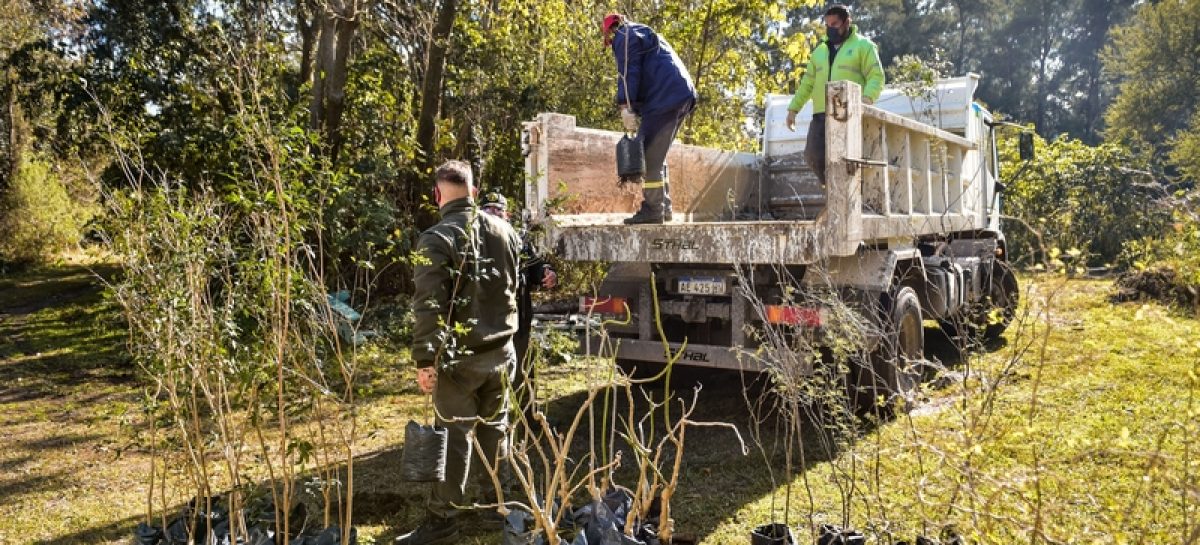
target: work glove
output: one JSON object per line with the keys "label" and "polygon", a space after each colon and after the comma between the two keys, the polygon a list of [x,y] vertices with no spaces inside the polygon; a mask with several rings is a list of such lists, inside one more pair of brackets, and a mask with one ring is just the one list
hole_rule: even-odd
{"label": "work glove", "polygon": [[631,111],[626,107],[621,107],[621,117],[624,128],[628,132],[635,132],[638,128],[638,124],[637,115]]}

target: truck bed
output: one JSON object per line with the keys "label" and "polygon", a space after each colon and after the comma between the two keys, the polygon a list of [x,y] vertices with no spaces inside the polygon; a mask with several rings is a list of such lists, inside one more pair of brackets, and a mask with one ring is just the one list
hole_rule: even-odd
{"label": "truck bed", "polygon": [[635,187],[616,187],[614,146],[622,133],[575,127],[574,117],[546,113],[526,125],[527,147],[526,219],[545,233],[543,245],[564,259],[628,262],[721,264],[809,264],[823,257],[852,255],[864,244],[980,229],[988,224],[984,174],[976,142],[880,108],[861,104],[859,87],[838,82],[830,86],[830,107],[840,109],[827,117],[827,184],[822,186],[802,159],[794,139],[804,132],[781,129],[786,112],[784,97],[768,105],[762,155],[739,153],[677,144],[668,157],[675,220],[662,225],[624,225],[620,221],[632,214],[639,199]]}
{"label": "truck bed", "polygon": [[[809,264],[829,253],[821,251],[822,236],[832,236],[818,221],[676,221],[660,225],[622,225],[622,221],[628,214],[589,214],[555,217],[553,252],[564,259],[633,262],[720,264],[776,263]],[[918,214],[901,216],[864,215],[861,219],[864,238],[879,240],[922,233],[963,231],[971,229],[973,224],[969,219],[954,215],[932,216]]]}
{"label": "truck bed", "polygon": [[554,252],[564,259],[642,262],[709,263],[804,263],[814,259],[819,246],[814,221],[753,221],[697,222],[677,221],[660,225],[624,225],[620,223],[628,214],[607,214],[602,217],[591,215],[583,218],[572,216],[556,218]]}

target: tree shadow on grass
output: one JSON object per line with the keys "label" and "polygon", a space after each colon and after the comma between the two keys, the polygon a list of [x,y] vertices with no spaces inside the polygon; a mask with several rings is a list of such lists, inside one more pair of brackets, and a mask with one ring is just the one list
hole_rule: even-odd
{"label": "tree shadow on grass", "polygon": [[[696,409],[690,418],[695,421],[728,423],[736,427],[744,444],[732,430],[718,427],[695,427],[687,431],[678,490],[672,501],[672,512],[678,540],[697,543],[749,504],[769,494],[780,494],[778,504],[782,509],[786,470],[784,431],[788,425],[773,401],[774,394],[765,375],[732,371],[679,367],[672,372],[670,388],[674,400],[672,414],[675,419],[681,412],[680,399],[691,400],[694,388],[700,388]],[[819,409],[814,408],[801,415],[800,428],[814,432],[802,437],[799,448],[806,453],[803,466],[793,460],[792,475],[797,476],[811,467],[838,455],[828,438],[818,431],[826,424],[820,421],[830,416]],[[614,450],[620,452],[624,463],[614,476],[615,483],[629,487],[636,485],[637,471],[631,447],[618,438]],[[552,422],[564,422],[573,415],[586,394],[578,394],[552,401],[547,412]],[[656,400],[662,400],[667,389],[663,380],[640,386]],[[648,402],[642,394],[634,393],[634,413],[640,415],[648,411]],[[623,391],[614,397],[617,415],[627,414],[628,403]],[[588,450],[588,438],[584,435],[572,448],[580,459]],[[751,429],[756,425],[761,430],[762,450],[754,444]],[[668,471],[675,460],[673,451],[664,461],[663,470]],[[751,527],[773,521],[746,521],[748,535]],[[659,429],[663,426],[661,413],[656,418]],[[799,499],[792,497],[793,511]]]}
{"label": "tree shadow on grass", "polygon": [[[735,425],[749,443],[749,429],[757,419],[763,434],[766,456],[751,445],[751,452],[745,456],[734,434],[725,428],[695,428],[688,432],[679,491],[673,502],[673,513],[679,537],[697,542],[714,533],[720,524],[738,517],[745,507],[773,494],[778,520],[782,520],[786,490],[784,450],[779,444],[785,424],[776,413],[753,416],[746,403],[772,394],[762,375],[681,367],[673,373],[671,388],[676,395],[690,399],[693,386],[703,385],[693,420],[726,422]],[[397,473],[402,455],[402,447],[398,445],[358,456],[354,465],[354,525],[381,527],[374,543],[389,543],[397,536],[415,527],[424,517],[429,485],[403,482]],[[837,448],[817,431],[824,425],[820,411],[806,411],[801,427],[811,432],[802,439],[804,466],[794,465],[792,477],[839,456]],[[131,517],[39,543],[86,543],[127,539],[141,517]],[[580,392],[549,400],[545,405],[549,420],[560,429],[565,428],[587,396]],[[927,330],[927,353],[950,368],[963,362],[962,352],[946,337],[935,330]],[[500,531],[469,526],[461,543],[499,543]],[[635,483],[629,446],[619,445],[626,466],[617,472],[617,482],[626,486]],[[793,524],[798,523],[808,501],[800,490],[791,491],[791,515],[786,518]],[[573,447],[573,458],[580,460],[588,448],[587,434],[583,432]],[[747,534],[754,527],[772,520],[740,520]],[[660,397],[664,386],[662,381],[645,385],[646,390]],[[623,395],[612,396],[621,415],[626,409]],[[646,410],[645,398],[635,397],[635,411]],[[870,433],[874,426],[867,422],[859,433]],[[344,478],[345,467],[337,468]]]}
{"label": "tree shadow on grass", "polygon": [[36,277],[7,279],[0,283],[0,367],[6,379],[0,383],[0,403],[15,403],[59,396],[83,386],[92,386],[99,382],[114,385],[131,384],[135,376],[135,365],[125,349],[122,319],[115,305],[103,297],[103,283],[97,275],[113,279],[117,269],[107,266],[94,269],[67,267],[40,272]]}

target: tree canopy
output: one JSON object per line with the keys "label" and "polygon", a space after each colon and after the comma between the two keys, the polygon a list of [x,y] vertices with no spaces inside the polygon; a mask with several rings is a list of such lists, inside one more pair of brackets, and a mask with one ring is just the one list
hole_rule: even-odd
{"label": "tree canopy", "polygon": [[[60,3],[44,0],[3,0],[6,16],[0,20],[1,93],[0,192],[16,175],[22,152],[38,153],[49,165],[75,165],[75,171],[51,168],[50,178],[97,176],[111,187],[120,187],[127,175],[113,161],[115,150],[135,154],[150,171],[187,185],[212,185],[229,196],[249,189],[255,156],[238,129],[251,109],[305,161],[297,182],[336,181],[338,198],[326,201],[335,224],[378,246],[411,238],[423,218],[428,219],[429,167],[444,158],[466,158],[477,168],[482,186],[518,197],[524,185],[521,124],[544,110],[573,114],[583,126],[617,129],[614,103],[615,69],[597,27],[603,14],[616,10],[651,26],[673,44],[696,81],[702,100],[680,136],[687,143],[750,151],[757,145],[756,122],[765,94],[791,92],[822,32],[820,18],[826,6],[813,0],[669,0],[655,3],[497,0],[274,0],[252,3],[223,0],[115,0]],[[878,42],[885,66],[924,58],[946,75],[980,72],[979,99],[1000,115],[1031,124],[1048,140],[1063,134],[1091,146],[1105,139],[1152,153],[1148,168],[1192,178],[1200,175],[1200,121],[1194,93],[1200,74],[1193,48],[1200,37],[1200,0],[1140,3],[1129,0],[1066,0],[1058,2],[979,0],[879,0],[849,2],[861,31]]]}

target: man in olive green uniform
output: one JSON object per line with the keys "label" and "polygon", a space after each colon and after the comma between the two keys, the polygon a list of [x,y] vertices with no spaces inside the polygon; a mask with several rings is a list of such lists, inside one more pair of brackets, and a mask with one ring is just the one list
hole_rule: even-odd
{"label": "man in olive green uniform", "polygon": [[822,184],[826,182],[825,171],[825,130],[826,84],[831,81],[852,81],[862,86],[863,103],[871,104],[878,98],[883,89],[885,77],[875,44],[859,34],[857,26],[852,24],[849,10],[846,6],[839,4],[829,8],[824,15],[827,37],[813,52],[798,89],[788,107],[787,127],[794,132],[796,115],[811,97],[813,101],[813,119],[809,124],[804,155],[806,161],[814,171]]}
{"label": "man in olive green uniform", "polygon": [[473,201],[474,188],[469,164],[451,160],[437,169],[434,193],[443,219],[420,235],[417,252],[425,259],[415,267],[413,357],[418,368],[417,382],[423,391],[432,394],[439,424],[449,429],[445,482],[434,484],[428,506],[428,518],[419,528],[396,539],[400,545],[426,545],[454,542],[458,534],[457,507],[470,504],[463,499],[469,475],[483,482],[486,476],[466,435],[473,429],[481,447],[477,456],[495,467],[503,455],[507,422],[506,389],[511,382],[516,360],[512,339],[518,325],[517,307],[519,236],[504,220],[480,212]]}

